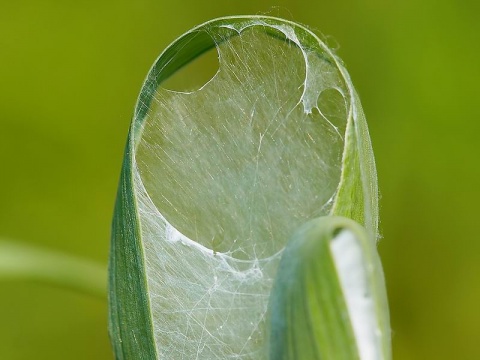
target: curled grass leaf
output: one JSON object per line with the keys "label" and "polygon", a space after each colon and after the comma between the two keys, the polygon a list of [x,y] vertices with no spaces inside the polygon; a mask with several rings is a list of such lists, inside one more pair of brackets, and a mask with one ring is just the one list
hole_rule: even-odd
{"label": "curled grass leaf", "polygon": [[[352,219],[363,225],[372,247],[377,237],[377,189],[375,167],[366,124],[359,101],[346,70],[338,59],[319,38],[303,26],[277,18],[251,16],[222,18],[198,26],[174,41],[158,58],[149,73],[141,91],[128,137],[114,218],[110,262],[110,332],[117,359],[185,358],[190,359],[263,359],[268,357],[268,328],[267,321],[270,293],[285,246],[296,229],[309,220],[320,216],[339,215]],[[211,79],[197,88],[173,91],[162,85],[180,69],[208,51],[217,51],[219,68]]]}

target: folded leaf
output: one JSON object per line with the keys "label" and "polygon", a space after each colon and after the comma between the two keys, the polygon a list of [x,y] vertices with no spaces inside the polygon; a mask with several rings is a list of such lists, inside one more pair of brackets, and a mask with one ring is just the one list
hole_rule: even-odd
{"label": "folded leaf", "polygon": [[[276,18],[251,16],[222,18],[201,25],[174,41],[159,57],[150,71],[141,91],[128,137],[114,218],[110,262],[110,332],[117,359],[268,359],[268,311],[270,294],[284,248],[295,230],[309,220],[320,216],[341,215],[363,224],[372,247],[377,237],[377,187],[374,161],[363,113],[349,77],[338,58],[309,30],[297,24]],[[219,68],[215,76],[196,91],[173,91],[163,87],[163,82],[200,55],[209,50],[218,52]]]}

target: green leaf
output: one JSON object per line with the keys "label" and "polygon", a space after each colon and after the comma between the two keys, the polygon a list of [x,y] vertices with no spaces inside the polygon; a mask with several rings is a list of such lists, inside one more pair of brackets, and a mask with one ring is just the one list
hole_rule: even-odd
{"label": "green leaf", "polygon": [[271,334],[270,349],[271,359],[334,359],[338,360],[363,359],[390,359],[389,330],[387,306],[381,267],[377,252],[363,228],[355,222],[343,217],[327,216],[310,221],[299,229],[288,244],[284,252],[271,296]]}
{"label": "green leaf", "polygon": [[[372,248],[377,237],[377,188],[374,161],[363,113],[348,74],[339,60],[323,42],[305,27],[280,19],[258,16],[222,18],[200,25],[173,42],[158,58],[149,73],[141,91],[128,137],[114,218],[110,262],[110,332],[117,359],[226,359],[267,359],[269,350],[268,306],[272,287],[285,246],[295,230],[311,219],[322,216],[339,215],[350,218],[364,225]],[[177,71],[209,50],[218,52],[219,69],[213,78],[196,89],[173,91],[163,86]]]}

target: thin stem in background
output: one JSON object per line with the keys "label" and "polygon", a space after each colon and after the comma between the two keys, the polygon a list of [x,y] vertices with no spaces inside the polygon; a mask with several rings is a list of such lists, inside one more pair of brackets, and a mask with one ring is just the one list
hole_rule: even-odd
{"label": "thin stem in background", "polygon": [[105,300],[107,293],[107,271],[106,266],[88,260],[54,251],[42,249],[29,245],[9,240],[0,239],[0,281],[11,280],[15,280],[20,281],[24,280],[50,284],[56,286],[73,290],[80,293],[96,297]]}

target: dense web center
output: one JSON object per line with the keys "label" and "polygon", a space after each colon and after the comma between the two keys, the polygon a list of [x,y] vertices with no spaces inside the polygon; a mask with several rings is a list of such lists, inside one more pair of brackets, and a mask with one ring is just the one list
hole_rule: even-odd
{"label": "dense web center", "polygon": [[199,91],[182,93],[159,89],[144,129],[144,134],[137,152],[138,163],[145,187],[153,202],[169,223],[187,237],[216,252],[227,253],[238,259],[255,259],[269,257],[281,250],[292,231],[307,220],[328,212],[329,203],[338,185],[343,141],[338,129],[317,110],[306,113],[301,100],[305,89],[306,65],[304,53],[296,44],[266,35],[253,29],[219,46],[220,69],[216,76]]}

